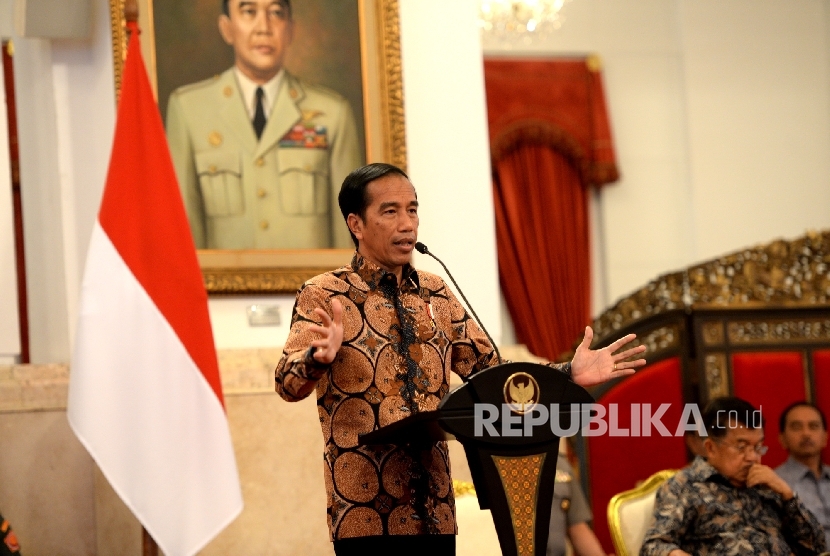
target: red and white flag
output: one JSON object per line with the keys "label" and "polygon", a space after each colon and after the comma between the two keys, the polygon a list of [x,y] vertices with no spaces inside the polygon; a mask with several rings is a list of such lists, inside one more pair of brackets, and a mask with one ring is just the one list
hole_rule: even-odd
{"label": "red and white flag", "polygon": [[70,425],[112,486],[167,556],[194,555],[240,514],[243,505],[238,473],[226,413],[202,277],[161,121],[145,69],[135,24],[132,29],[124,71],[111,159],[100,212],[92,234],[82,287],[76,343],[71,363],[68,411]]}

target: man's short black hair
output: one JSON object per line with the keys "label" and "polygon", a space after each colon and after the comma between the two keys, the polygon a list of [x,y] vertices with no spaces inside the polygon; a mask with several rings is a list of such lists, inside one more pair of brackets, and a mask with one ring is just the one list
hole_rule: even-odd
{"label": "man's short black hair", "polygon": [[[372,163],[359,168],[351,172],[344,180],[338,196],[338,202],[343,217],[347,221],[349,214],[355,214],[365,220],[366,210],[370,203],[366,191],[368,186],[371,182],[391,174],[397,174],[409,180],[408,175],[401,169],[391,164],[383,163]],[[349,231],[356,248],[359,246],[357,238]]]}
{"label": "man's short black hair", "polygon": [[764,423],[759,410],[745,400],[735,397],[723,397],[713,399],[705,408],[702,415],[703,423],[710,438],[723,438],[730,428],[735,428],[741,425],[749,429],[763,429]]}
{"label": "man's short black hair", "polygon": [[779,419],[779,432],[783,433],[784,432],[789,412],[798,407],[808,407],[813,409],[818,412],[821,420],[822,426],[825,431],[827,430],[826,418],[822,410],[814,404],[803,400],[791,404],[784,409]]}
{"label": "man's short black hair", "polygon": [[[229,0],[222,0],[222,10],[225,15],[228,16],[230,15],[229,8]],[[278,0],[284,4],[288,12],[289,18],[290,18],[292,13],[290,0]]]}

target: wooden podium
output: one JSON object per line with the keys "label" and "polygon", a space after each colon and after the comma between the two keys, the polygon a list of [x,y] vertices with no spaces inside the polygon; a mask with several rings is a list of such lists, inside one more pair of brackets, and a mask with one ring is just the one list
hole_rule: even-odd
{"label": "wooden podium", "polygon": [[[419,413],[367,434],[359,435],[362,444],[426,444],[454,437],[464,446],[480,507],[491,511],[503,556],[545,556],[560,437],[552,429],[549,419],[558,419],[559,429],[566,430],[571,426],[571,404],[594,404],[592,396],[557,370],[540,364],[519,362],[499,365],[476,374],[467,382],[444,397],[437,410]],[[525,420],[532,416],[540,421],[540,410],[528,411],[536,404],[544,406],[549,413],[552,407],[559,410],[558,415],[552,415],[541,424],[525,429]],[[510,423],[502,423],[505,415]]]}

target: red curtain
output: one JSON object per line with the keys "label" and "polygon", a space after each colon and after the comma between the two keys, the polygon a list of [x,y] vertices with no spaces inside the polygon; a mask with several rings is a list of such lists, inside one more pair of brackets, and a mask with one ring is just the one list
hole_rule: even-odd
{"label": "red curtain", "polygon": [[618,179],[599,68],[595,59],[544,61],[492,59],[484,61],[493,176],[500,281],[516,331],[517,339],[537,355],[552,359],[571,349],[574,339],[581,337],[583,327],[590,322],[590,249],[587,193],[589,184],[598,186]]}
{"label": "red curtain", "polygon": [[494,185],[497,243],[501,284],[519,341],[526,344],[532,353],[552,359],[568,349],[590,318],[590,263],[586,192],[574,167],[565,157],[545,145],[529,144],[505,154],[494,166]]}

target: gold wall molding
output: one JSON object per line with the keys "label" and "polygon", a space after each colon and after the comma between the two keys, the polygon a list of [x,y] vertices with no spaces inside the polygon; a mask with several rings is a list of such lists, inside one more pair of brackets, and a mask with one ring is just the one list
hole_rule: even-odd
{"label": "gold wall molding", "polygon": [[685,272],[674,272],[662,276],[650,282],[643,287],[622,299],[595,319],[593,323],[593,328],[597,337],[602,338],[611,334],[645,318],[671,311],[685,308],[687,304],[684,298],[687,288]]}
{"label": "gold wall molding", "polygon": [[806,306],[830,304],[830,230],[820,232],[812,232],[791,241],[779,240],[753,248],[742,250],[690,268],[688,272],[693,305],[702,306],[726,307],[762,305]]}
{"label": "gold wall molding", "polygon": [[647,348],[646,354],[653,357],[654,355],[663,351],[673,349],[679,347],[681,334],[678,325],[668,325],[656,329],[640,336],[640,343]]}
{"label": "gold wall molding", "polygon": [[113,56],[113,74],[114,82],[116,103],[120,97],[121,84],[123,77],[123,68],[126,57],[127,43],[128,38],[125,24],[124,11],[124,0],[109,0],[110,12],[111,36],[111,40]]}
{"label": "gold wall molding", "polygon": [[797,307],[830,307],[830,230],[810,232],[793,240],[779,240],[734,252],[657,278],[619,301],[595,319],[593,327],[598,338],[609,336],[646,318],[679,309],[688,310],[710,308]]}
{"label": "gold wall molding", "polygon": [[384,130],[384,159],[405,170],[407,166],[407,153],[405,133],[405,120],[400,31],[400,21],[398,0],[379,0],[377,5],[379,14],[380,26],[379,47],[381,55],[381,101],[383,109],[381,113]]}
{"label": "gold wall molding", "polygon": [[253,268],[232,269],[226,268],[202,268],[204,283],[207,291],[211,293],[234,294],[259,293],[295,293],[306,280],[332,269],[328,268],[300,268],[296,269],[284,268],[257,269]]}
{"label": "gold wall molding", "polygon": [[728,337],[731,344],[759,344],[769,343],[830,342],[830,318],[816,318],[814,319],[770,319],[762,321],[752,321],[744,320],[728,323]]}
{"label": "gold wall molding", "polygon": [[725,340],[724,325],[720,320],[715,322],[705,322],[702,326],[702,336],[704,345],[713,346],[723,345]]}
{"label": "gold wall molding", "polygon": [[705,365],[704,372],[709,400],[719,397],[729,395],[729,379],[726,355],[722,353],[706,354],[704,363]]}

